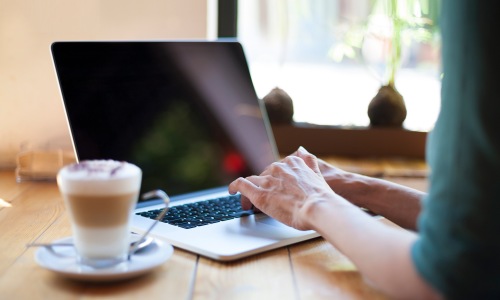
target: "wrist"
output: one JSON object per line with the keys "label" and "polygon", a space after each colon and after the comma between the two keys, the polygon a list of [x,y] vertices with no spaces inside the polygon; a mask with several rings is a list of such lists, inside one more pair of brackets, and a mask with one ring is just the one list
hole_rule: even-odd
{"label": "wrist", "polygon": [[355,207],[344,199],[338,195],[334,193],[328,193],[326,194],[311,200],[307,201],[301,210],[301,218],[306,228],[321,232],[323,227],[331,221],[332,217],[332,213],[342,213],[346,208]]}
{"label": "wrist", "polygon": [[325,172],[324,177],[327,182],[334,192],[346,199],[357,206],[366,207],[378,186],[376,179],[355,173],[338,170],[334,170],[331,172]]}

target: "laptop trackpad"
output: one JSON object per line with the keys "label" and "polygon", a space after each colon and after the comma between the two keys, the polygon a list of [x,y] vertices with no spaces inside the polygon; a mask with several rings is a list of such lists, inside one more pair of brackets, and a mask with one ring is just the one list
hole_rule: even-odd
{"label": "laptop trackpad", "polygon": [[290,227],[286,225],[269,216],[262,213],[260,213],[255,215],[255,219],[258,223],[262,223],[273,226],[282,227],[280,228],[286,227]]}
{"label": "laptop trackpad", "polygon": [[234,226],[234,222],[231,226],[226,226],[226,230],[242,235],[259,237],[271,239],[280,240],[294,237],[299,236],[304,234],[304,232],[297,230],[282,223],[266,215],[262,214],[254,215],[240,218],[238,226]]}

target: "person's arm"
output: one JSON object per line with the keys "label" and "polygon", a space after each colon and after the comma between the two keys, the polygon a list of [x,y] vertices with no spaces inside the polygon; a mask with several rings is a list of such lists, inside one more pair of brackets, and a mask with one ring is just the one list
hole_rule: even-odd
{"label": "person's arm", "polygon": [[376,214],[383,216],[401,227],[415,231],[417,230],[417,218],[421,210],[421,202],[426,193],[411,188],[384,180],[344,171],[331,165],[309,153],[301,147],[291,155],[301,157],[308,165],[316,161],[323,177],[331,188],[336,193],[357,206],[365,208]]}
{"label": "person's arm", "polygon": [[[323,176],[331,188],[338,194],[357,206],[365,208],[388,219],[404,228],[417,231],[417,218],[420,212],[422,198],[426,195],[423,192],[385,180],[366,176],[354,173],[347,172],[334,167],[321,160],[318,160],[320,169]],[[298,155],[305,160],[310,158]],[[312,154],[304,154],[308,156]]]}
{"label": "person's arm", "polygon": [[439,294],[419,276],[411,258],[411,248],[414,242],[418,238],[416,234],[404,230],[393,228],[375,220],[344,200],[337,197],[327,201],[321,201],[311,205],[305,218],[310,221],[311,228],[317,231],[329,242],[348,257],[356,266],[367,282],[392,297],[406,299],[440,299]]}
{"label": "person's arm", "polygon": [[289,156],[281,162],[273,164],[259,176],[251,176],[247,178],[239,178],[230,184],[229,189],[231,193],[241,192],[243,201],[248,201],[267,214],[288,225],[301,230],[313,229],[320,233],[323,237],[353,261],[367,281],[386,293],[397,298],[422,298],[429,299],[438,298],[438,293],[419,277],[410,257],[410,249],[417,237],[413,232],[394,229],[375,220],[332,190],[322,176],[316,160],[312,159],[306,161],[297,156]]}

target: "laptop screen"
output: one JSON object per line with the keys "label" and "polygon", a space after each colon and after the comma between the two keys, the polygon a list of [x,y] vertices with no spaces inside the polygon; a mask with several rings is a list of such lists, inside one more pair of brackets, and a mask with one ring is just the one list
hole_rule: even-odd
{"label": "laptop screen", "polygon": [[237,177],[259,173],[277,158],[274,142],[254,89],[241,45],[236,42],[159,42],[57,42],[52,45],[52,53],[73,141],[78,160],[97,159],[111,159],[128,161],[138,165],[143,171],[142,191],[162,189],[172,196],[226,185]]}

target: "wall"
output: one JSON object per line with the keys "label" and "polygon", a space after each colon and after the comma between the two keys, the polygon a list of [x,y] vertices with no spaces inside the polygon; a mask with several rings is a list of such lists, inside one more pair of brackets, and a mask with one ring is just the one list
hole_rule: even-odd
{"label": "wall", "polygon": [[207,1],[199,0],[150,0],[146,1],[128,0],[53,0],[49,1],[29,0],[0,0],[0,168],[11,168],[15,166],[15,156],[22,144],[28,144],[38,147],[47,147],[51,145],[61,145],[72,148],[50,53],[50,44],[57,40],[119,40],[168,39],[203,39],[207,37]]}

